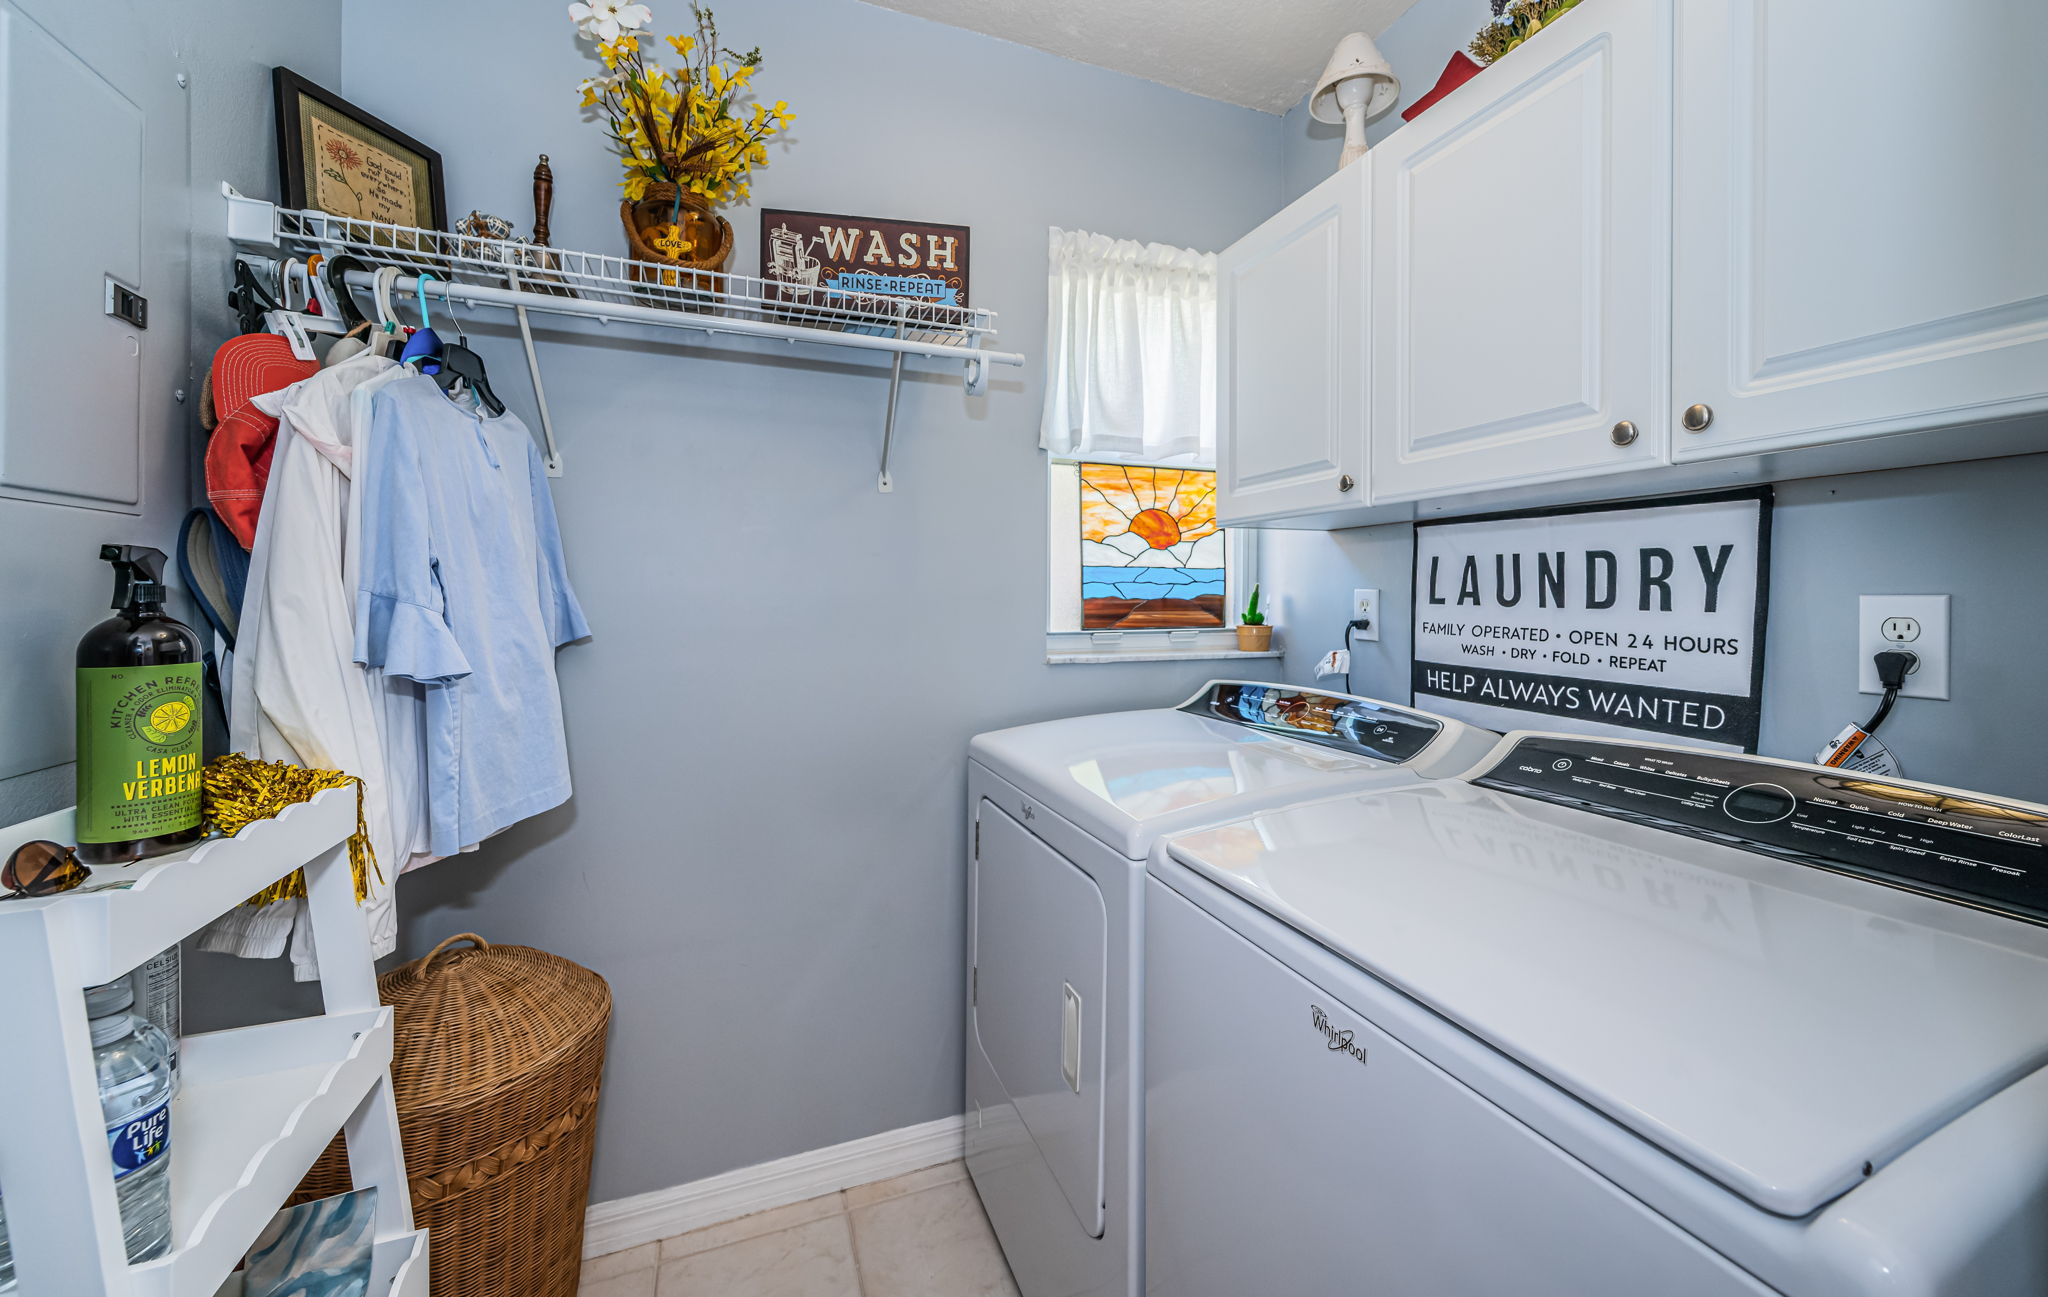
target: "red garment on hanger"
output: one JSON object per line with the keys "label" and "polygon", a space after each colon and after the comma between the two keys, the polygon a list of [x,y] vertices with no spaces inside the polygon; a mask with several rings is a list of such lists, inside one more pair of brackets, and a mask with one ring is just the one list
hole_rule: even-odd
{"label": "red garment on hanger", "polygon": [[274,334],[259,333],[234,336],[218,347],[210,369],[210,385],[217,424],[206,447],[205,473],[208,501],[245,550],[252,547],[280,421],[251,405],[252,397],[284,388],[318,373],[320,363],[296,358],[287,339]]}

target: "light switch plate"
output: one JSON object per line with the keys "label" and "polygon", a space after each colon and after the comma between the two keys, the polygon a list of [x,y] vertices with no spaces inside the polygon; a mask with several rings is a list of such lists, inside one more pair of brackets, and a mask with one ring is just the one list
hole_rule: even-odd
{"label": "light switch plate", "polygon": [[1858,637],[1859,690],[1867,694],[1882,694],[1873,659],[1876,653],[1893,649],[1909,650],[1919,658],[1916,668],[1906,677],[1900,697],[1947,700],[1950,696],[1950,595],[1864,595],[1859,598]]}
{"label": "light switch plate", "polygon": [[1381,637],[1380,592],[1376,589],[1361,589],[1354,589],[1351,619],[1356,620],[1362,619],[1370,622],[1366,628],[1352,632],[1352,638],[1361,641],[1378,641]]}

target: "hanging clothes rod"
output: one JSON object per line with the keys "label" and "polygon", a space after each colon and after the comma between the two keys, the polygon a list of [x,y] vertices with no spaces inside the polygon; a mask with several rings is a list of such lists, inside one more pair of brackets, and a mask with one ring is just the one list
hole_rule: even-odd
{"label": "hanging clothes rod", "polygon": [[[640,323],[707,333],[770,338],[791,342],[808,342],[864,350],[963,360],[972,365],[998,364],[1020,366],[1025,363],[1022,354],[989,350],[977,346],[934,343],[916,338],[830,332],[819,328],[626,303],[578,302],[531,289],[512,289],[427,278],[426,296],[475,306],[498,306],[593,319],[606,324],[617,322]],[[350,271],[343,277],[353,287],[369,290],[375,277],[367,272]],[[416,294],[420,280],[415,276],[400,276],[394,290],[409,296]],[[878,327],[896,328],[898,322],[878,313],[874,318]],[[978,390],[979,382],[970,378],[969,391]]]}

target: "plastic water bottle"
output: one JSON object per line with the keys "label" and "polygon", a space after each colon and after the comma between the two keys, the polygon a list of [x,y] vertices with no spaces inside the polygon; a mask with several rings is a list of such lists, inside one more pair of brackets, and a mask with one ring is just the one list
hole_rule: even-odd
{"label": "plastic water bottle", "polygon": [[169,1249],[171,1232],[169,1163],[172,1089],[172,1073],[163,1034],[131,1011],[135,992],[126,978],[85,992],[102,1113],[105,1120],[128,1261],[132,1263],[158,1257]]}
{"label": "plastic water bottle", "polygon": [[[135,997],[130,981],[125,979],[86,990],[85,995],[97,1082],[123,1229],[126,1256],[131,1263],[155,1258],[169,1250],[171,1233],[169,1164],[172,1079],[165,1035],[131,1010]],[[0,1295],[16,1290],[4,1211],[0,1203]]]}

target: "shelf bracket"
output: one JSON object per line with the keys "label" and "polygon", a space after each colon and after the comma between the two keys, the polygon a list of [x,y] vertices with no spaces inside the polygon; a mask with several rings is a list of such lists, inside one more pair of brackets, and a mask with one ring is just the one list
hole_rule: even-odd
{"label": "shelf bracket", "polygon": [[878,487],[880,493],[891,493],[893,488],[889,467],[898,403],[904,356],[902,352],[893,353],[888,394]]}
{"label": "shelf bracket", "polygon": [[[552,478],[562,476],[562,462],[543,385],[527,308],[523,303],[515,307],[515,314],[528,366],[531,383],[535,395],[545,451],[544,463],[547,475]],[[515,290],[521,287],[517,272],[508,272],[508,281]]]}
{"label": "shelf bracket", "polygon": [[[889,493],[894,490],[889,468],[900,391],[904,354],[901,350],[893,352],[887,402],[878,487],[880,493]],[[892,307],[896,316],[895,337],[900,340],[905,332],[904,314],[906,308],[904,303],[898,302]]]}
{"label": "shelf bracket", "polygon": [[982,335],[979,331],[968,334],[968,344],[974,352],[965,362],[964,390],[967,396],[982,396],[986,390],[990,366],[989,360],[981,353]]}

